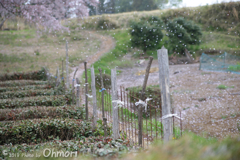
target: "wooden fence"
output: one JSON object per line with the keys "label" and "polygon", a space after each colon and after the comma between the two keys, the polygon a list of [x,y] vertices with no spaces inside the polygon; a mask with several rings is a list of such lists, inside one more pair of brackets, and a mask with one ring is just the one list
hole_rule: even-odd
{"label": "wooden fence", "polygon": [[[151,63],[153,58],[150,58],[146,71],[145,78],[143,84],[142,91],[140,94],[135,91],[126,89],[122,86],[117,89],[116,69],[112,69],[111,74],[111,89],[105,89],[103,85],[102,70],[99,69],[101,80],[101,86],[98,92],[96,89],[94,67],[91,68],[91,85],[88,85],[87,68],[86,62],[84,63],[85,69],[85,83],[80,86],[79,80],[77,80],[77,101],[76,105],[80,106],[80,100],[85,103],[86,113],[86,120],[93,119],[93,128],[96,127],[96,120],[101,119],[105,128],[104,131],[105,136],[107,136],[106,129],[107,125],[112,127],[112,136],[116,139],[120,137],[128,138],[132,143],[144,147],[148,146],[154,139],[161,139],[165,142],[182,136],[182,122],[181,113],[175,113],[173,107],[171,109],[169,87],[169,76],[168,55],[167,51],[164,47],[160,50],[158,50],[159,74],[159,84],[161,92],[161,95],[153,95],[153,97],[159,97],[154,99],[150,97],[146,97],[145,92]],[[91,103],[89,103],[89,99],[92,99]],[[72,86],[74,86],[73,82]]]}

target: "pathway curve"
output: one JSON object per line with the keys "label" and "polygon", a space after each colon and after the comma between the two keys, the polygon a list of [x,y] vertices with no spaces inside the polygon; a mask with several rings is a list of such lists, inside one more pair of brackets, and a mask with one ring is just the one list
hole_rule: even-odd
{"label": "pathway curve", "polygon": [[[115,46],[115,42],[112,37],[100,34],[95,31],[85,31],[87,32],[98,39],[101,39],[101,46],[98,52],[92,56],[91,56],[86,60],[87,62],[87,67],[89,67],[98,60],[102,55],[111,51]],[[76,74],[76,77],[79,77],[81,79],[82,76],[84,72],[84,64],[82,63],[80,63],[79,66],[74,67],[70,68],[74,71],[71,73],[70,74],[70,83],[73,78],[75,70],[78,68],[78,70]]]}

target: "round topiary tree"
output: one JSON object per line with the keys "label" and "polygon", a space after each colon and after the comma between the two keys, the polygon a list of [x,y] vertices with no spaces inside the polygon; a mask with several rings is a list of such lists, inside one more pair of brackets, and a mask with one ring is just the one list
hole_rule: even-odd
{"label": "round topiary tree", "polygon": [[132,22],[131,24],[131,28],[129,31],[131,35],[131,43],[133,47],[135,47],[139,48],[143,50],[144,54],[148,51],[147,50],[155,49],[158,45],[160,40],[163,38],[163,34],[161,30],[163,27],[163,22],[158,17],[154,17],[154,16],[152,17],[147,17],[141,18],[139,22]]}
{"label": "round topiary tree", "polygon": [[185,48],[189,49],[188,48],[189,45],[198,45],[201,43],[200,38],[202,35],[202,33],[200,27],[195,24],[191,21],[186,20],[183,18],[177,18],[172,21],[169,21],[166,25],[167,36],[169,37],[169,41],[170,49],[171,51],[176,52],[181,54],[184,53]]}

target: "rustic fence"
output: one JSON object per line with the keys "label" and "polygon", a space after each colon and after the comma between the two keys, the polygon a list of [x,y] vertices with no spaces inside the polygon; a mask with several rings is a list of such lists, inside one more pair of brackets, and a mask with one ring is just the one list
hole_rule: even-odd
{"label": "rustic fence", "polygon": [[[112,126],[112,135],[115,139],[120,137],[127,138],[133,143],[142,147],[146,147],[155,139],[161,139],[165,142],[182,136],[182,122],[181,113],[175,113],[173,107],[171,109],[169,87],[169,81],[168,54],[166,49],[162,48],[161,50],[158,50],[159,76],[161,95],[152,96],[156,98],[146,97],[145,92],[151,63],[153,58],[151,56],[147,67],[142,89],[141,93],[123,87],[117,88],[116,79],[116,69],[113,69],[111,73],[111,89],[104,88],[103,81],[102,70],[99,69],[101,80],[101,86],[98,92],[96,88],[94,68],[91,68],[91,85],[88,84],[87,69],[87,62],[84,63],[85,73],[85,83],[80,84],[78,78],[75,86],[74,83],[75,76],[73,79],[72,87],[76,87],[76,102],[77,106],[80,106],[80,101],[84,102],[86,110],[86,120],[92,119],[93,123],[93,128],[96,127],[96,120],[101,119],[104,126],[104,133],[106,137],[106,126]],[[71,89],[73,93],[75,93],[75,89]]]}

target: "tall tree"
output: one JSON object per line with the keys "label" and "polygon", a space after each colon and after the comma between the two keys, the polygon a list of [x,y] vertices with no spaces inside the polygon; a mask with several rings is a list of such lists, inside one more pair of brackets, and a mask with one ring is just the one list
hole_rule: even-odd
{"label": "tall tree", "polygon": [[59,30],[65,28],[61,25],[59,20],[70,17],[71,15],[82,16],[88,16],[88,8],[86,2],[86,1],[90,4],[92,5],[96,5],[97,1],[95,0],[0,0],[0,18],[1,16],[0,28],[1,28],[5,20],[12,16],[17,16],[22,17],[31,22],[35,23],[36,25],[40,25],[51,30]]}

